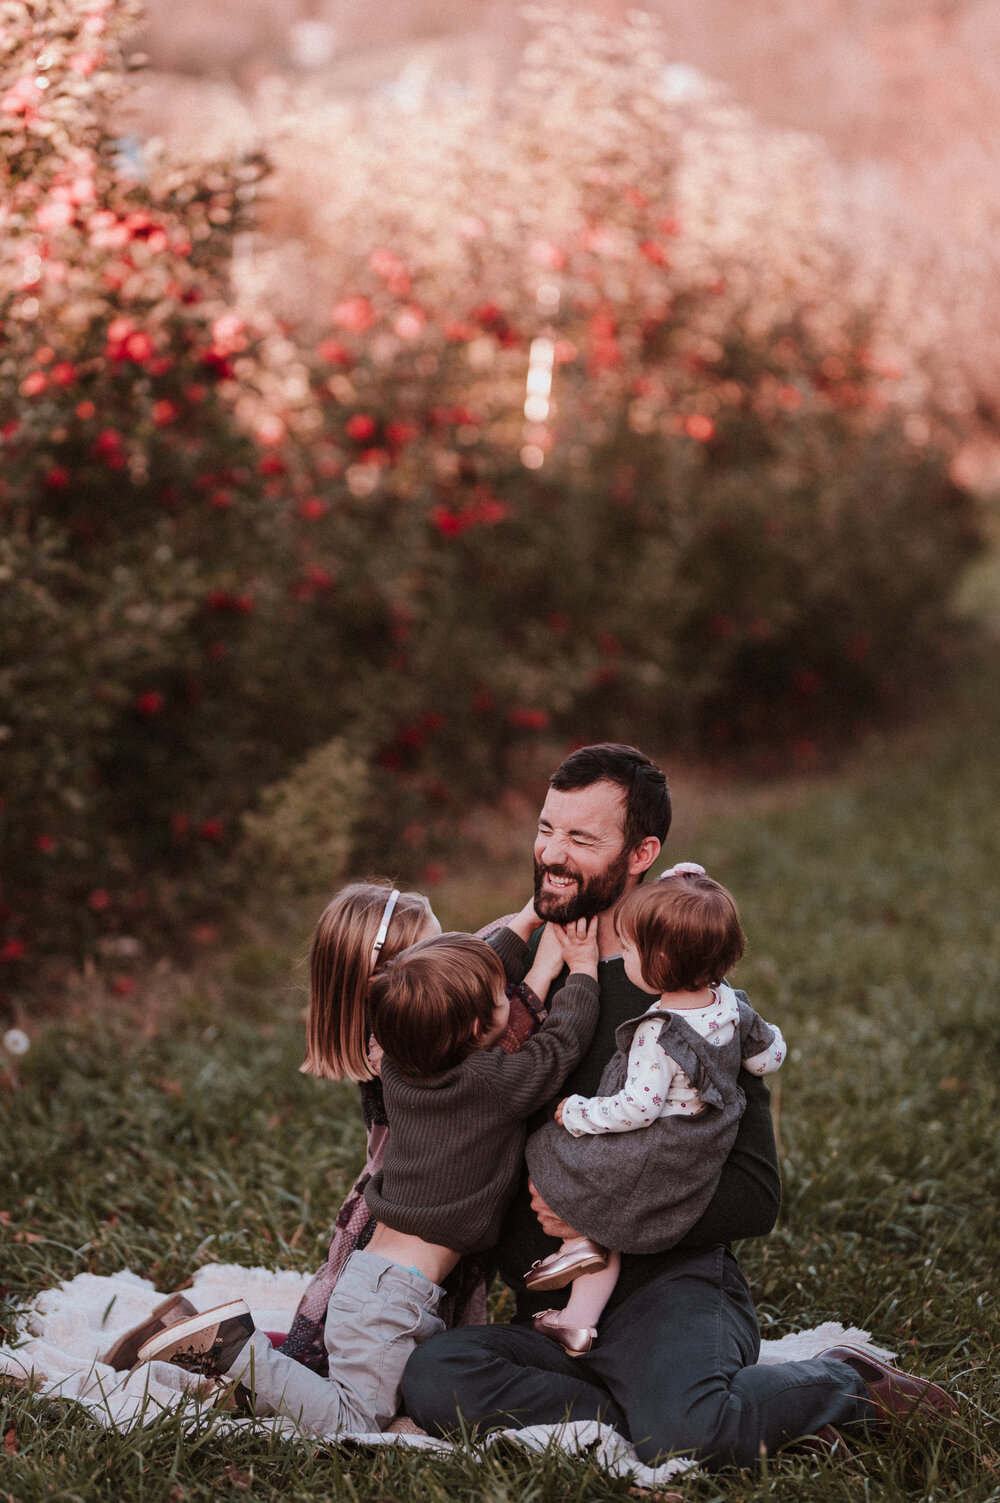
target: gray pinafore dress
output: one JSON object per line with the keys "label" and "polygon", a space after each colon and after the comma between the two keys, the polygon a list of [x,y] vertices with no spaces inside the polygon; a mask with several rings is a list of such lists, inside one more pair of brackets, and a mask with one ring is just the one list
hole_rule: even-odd
{"label": "gray pinafore dress", "polygon": [[[536,1130],[526,1142],[526,1157],[531,1179],[548,1206],[559,1215],[561,1202],[573,1205],[573,1229],[605,1246],[630,1255],[658,1253],[673,1247],[697,1221],[712,1198],[745,1108],[745,1096],[737,1081],[743,1060],[767,1049],[773,1038],[772,1028],[752,1009],[744,993],[738,990],[739,1028],[727,1045],[711,1044],[676,1013],[666,1012],[658,1044],[689,1076],[703,1103],[703,1110],[694,1116],[667,1115],[631,1131],[575,1137],[553,1120]],[[596,1095],[611,1096],[621,1090],[626,1080],[629,1050],[635,1030],[651,1017],[648,1012],[622,1023],[615,1032],[617,1051],[604,1069]]]}

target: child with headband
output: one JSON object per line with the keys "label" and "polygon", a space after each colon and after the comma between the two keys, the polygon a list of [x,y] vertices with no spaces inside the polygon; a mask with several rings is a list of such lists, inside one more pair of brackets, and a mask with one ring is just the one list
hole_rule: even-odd
{"label": "child with headband", "polygon": [[368,1032],[378,1041],[389,1128],[381,1160],[364,1193],[377,1222],[367,1242],[351,1251],[331,1293],[324,1326],[329,1369],[326,1379],[271,1346],[239,1299],[171,1326],[139,1348],[139,1361],[162,1360],[229,1384],[260,1414],[282,1414],[312,1435],[363,1434],[384,1429],[397,1412],[403,1368],[413,1348],[445,1325],[438,1315],[444,1280],[464,1254],[491,1249],[520,1174],[527,1119],[557,1091],[590,1042],[598,1014],[596,920],[545,931],[526,980],[542,998],[565,963],[572,972],[541,1026],[515,1053],[504,1047],[511,1007],[508,986],[523,978],[529,959],[527,940],[540,924],[531,902],[487,943],[467,934],[443,934],[424,900],[404,902],[399,915],[410,915],[405,950],[389,940],[400,894],[383,890],[382,910],[375,934],[359,914],[365,903],[335,902],[320,921],[312,948],[308,1070],[339,1077],[373,1072]]}
{"label": "child with headband", "polygon": [[[349,883],[331,899],[316,924],[310,948],[306,1059],[300,1068],[305,1073],[359,1084],[367,1139],[366,1163],[339,1209],[327,1259],[305,1290],[281,1351],[324,1375],[328,1367],[323,1334],[328,1303],[344,1263],[355,1246],[370,1234],[372,1220],[364,1199],[364,1189],[381,1161],[387,1134],[387,1122],[378,1070],[379,1051],[371,1036],[368,1014],[368,986],[373,972],[400,951],[441,928],[425,895],[398,891],[387,880]],[[154,1309],[152,1318],[126,1333],[101,1359],[121,1371],[135,1365],[139,1348],[165,1328],[198,1313],[179,1291]],[[526,1036],[538,1024],[534,1015],[517,999],[512,1000],[512,1031],[517,1025]],[[507,1047],[518,1048],[519,1037],[512,1037]]]}
{"label": "child with headband", "polygon": [[[588,1204],[580,1188],[607,1182],[610,1173],[622,1191],[615,1224],[595,1218],[527,1272],[524,1282],[535,1291],[573,1285],[566,1308],[535,1314],[532,1325],[574,1357],[588,1353],[596,1339],[598,1320],[617,1282],[621,1252],[650,1253],[672,1247],[693,1226],[712,1197],[746,1102],[737,1078],[741,1068],[762,1076],[778,1070],[786,1050],[779,1030],[763,1021],[723,979],[744,953],[745,939],[733,897],[698,866],[687,862],[628,894],[615,913],[627,978],[654,998],[647,1012],[617,1029],[618,1051],[603,1072],[597,1097],[569,1096],[558,1104],[554,1121],[531,1135],[526,1152],[532,1179],[542,1198],[557,1212],[562,1191],[573,1185],[574,1205]],[[613,1148],[598,1139],[619,1134]],[[606,1188],[596,1204],[607,1205]]]}

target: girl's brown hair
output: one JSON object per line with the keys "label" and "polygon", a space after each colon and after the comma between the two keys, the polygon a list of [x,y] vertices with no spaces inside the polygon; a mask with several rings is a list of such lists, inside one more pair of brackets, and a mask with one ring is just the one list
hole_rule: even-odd
{"label": "girl's brown hair", "polygon": [[425,939],[389,963],[372,980],[370,995],[372,1030],[379,1044],[404,1077],[412,1081],[432,1076],[461,1062],[477,1045],[477,1040],[489,1031],[505,981],[504,968],[497,953],[483,941],[471,935],[452,932]]}
{"label": "girl's brown hair", "polygon": [[[310,976],[306,1056],[301,1071],[321,1077],[359,1082],[375,1077],[368,1059],[367,1043],[371,1031],[368,1004],[372,951],[392,888],[386,880],[347,885],[330,901],[316,925],[310,951]],[[392,913],[377,968],[417,940],[432,913],[427,899],[418,893],[400,893]]]}
{"label": "girl's brown hair", "polygon": [[662,992],[696,991],[719,982],[744,954],[746,942],[735,901],[724,887],[703,874],[679,873],[632,890],[615,909],[615,933],[632,941],[639,952],[643,981]]}

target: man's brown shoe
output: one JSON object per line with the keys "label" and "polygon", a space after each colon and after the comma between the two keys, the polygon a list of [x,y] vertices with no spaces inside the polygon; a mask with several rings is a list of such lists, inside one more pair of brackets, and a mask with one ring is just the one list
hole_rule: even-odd
{"label": "man's brown shoe", "polygon": [[195,1306],[181,1293],[174,1293],[157,1305],[147,1319],[121,1335],[100,1360],[118,1371],[129,1371],[137,1364],[139,1348],[168,1327],[197,1314]]}
{"label": "man's brown shoe", "polygon": [[869,1351],[849,1346],[835,1346],[820,1353],[820,1357],[840,1361],[851,1367],[863,1381],[881,1417],[907,1418],[918,1411],[933,1411],[942,1418],[956,1418],[960,1412],[957,1404],[946,1391],[929,1380],[908,1375]]}

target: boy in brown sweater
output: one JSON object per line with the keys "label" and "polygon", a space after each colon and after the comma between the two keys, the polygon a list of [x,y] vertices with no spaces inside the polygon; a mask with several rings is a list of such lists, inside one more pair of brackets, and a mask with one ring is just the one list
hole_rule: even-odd
{"label": "boy in brown sweater", "polygon": [[509,1002],[505,987],[523,978],[529,957],[526,939],[541,923],[530,904],[488,943],[467,934],[436,934],[408,948],[372,977],[368,993],[372,1030],[384,1053],[380,1066],[390,1130],[383,1166],[366,1189],[366,1198],[379,1223],[366,1246],[351,1253],[331,1297],[326,1326],[335,1336],[326,1379],[273,1349],[240,1300],[176,1325],[141,1350],[141,1360],[164,1360],[247,1389],[257,1414],[284,1414],[308,1434],[367,1434],[386,1428],[398,1409],[402,1371],[414,1347],[444,1327],[436,1312],[444,1293],[442,1283],[463,1254],[492,1248],[521,1171],[527,1120],[562,1084],[590,1042],[598,1016],[596,925],[586,922],[550,927],[531,968],[529,983],[542,995],[565,964],[570,974],[539,1031],[512,1054],[496,1046],[506,1027]]}

